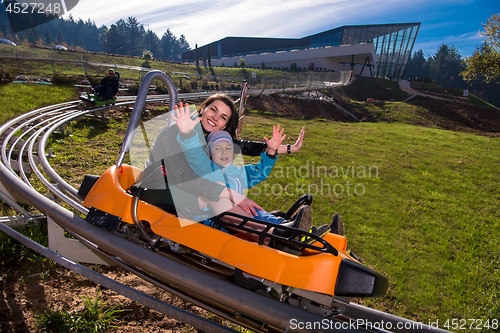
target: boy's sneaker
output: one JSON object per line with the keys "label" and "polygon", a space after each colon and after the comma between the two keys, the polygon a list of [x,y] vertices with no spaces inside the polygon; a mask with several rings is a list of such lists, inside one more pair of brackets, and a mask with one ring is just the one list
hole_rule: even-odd
{"label": "boy's sneaker", "polygon": [[292,227],[301,230],[305,231],[309,231],[311,229],[312,225],[312,214],[310,206],[306,205],[303,205],[297,213],[293,224]]}
{"label": "boy's sneaker", "polygon": [[[280,225],[284,226],[304,231],[309,232],[311,228],[312,224],[312,215],[311,211],[310,206],[304,204],[297,213],[294,221],[286,222]],[[286,238],[290,237],[293,233],[292,231],[284,230],[285,229],[274,228],[273,234]]]}
{"label": "boy's sneaker", "polygon": [[[322,238],[327,234],[329,233],[331,229],[329,225],[326,224],[319,227],[312,227],[310,232],[314,235],[319,237]],[[306,237],[303,241],[302,239],[302,243],[309,244],[316,242],[316,239],[312,237]]]}
{"label": "boy's sneaker", "polygon": [[330,226],[331,230],[330,232],[343,236],[345,236],[344,225],[341,217],[340,214],[336,213],[333,217]]}
{"label": "boy's sneaker", "polygon": [[346,254],[347,254],[356,260],[360,262],[361,262],[361,259],[349,249],[346,249]]}

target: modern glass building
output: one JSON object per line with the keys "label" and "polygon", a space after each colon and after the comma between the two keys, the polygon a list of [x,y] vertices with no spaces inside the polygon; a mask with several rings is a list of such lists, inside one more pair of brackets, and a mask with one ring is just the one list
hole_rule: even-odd
{"label": "modern glass building", "polygon": [[329,46],[356,45],[366,43],[373,43],[377,57],[376,64],[375,76],[380,77],[386,77],[398,79],[401,78],[412,51],[420,25],[420,23],[404,23],[400,24],[363,25],[359,26],[345,26],[311,36],[311,47]]}
{"label": "modern glass building", "polygon": [[[228,37],[198,48],[200,56],[210,54],[211,59],[227,59],[243,57],[253,55],[278,54],[289,62],[290,58],[290,52],[300,50],[313,50],[329,48],[332,50],[332,57],[327,57],[323,52],[322,57],[331,59],[323,61],[322,70],[339,70],[333,65],[332,59],[337,57],[338,52],[333,51],[336,47],[369,44],[373,44],[376,56],[373,60],[374,64],[370,62],[370,57],[362,55],[366,58],[360,61],[359,54],[352,53],[352,60],[346,61],[345,54],[343,59],[338,59],[337,63],[351,66],[351,70],[355,66],[370,67],[370,75],[380,77],[395,79],[401,79],[407,63],[410,57],[421,23],[400,23],[398,24],[384,24],[345,26],[297,39],[241,37]],[[183,61],[195,62],[195,50],[183,53]],[[311,52],[311,58],[317,60],[317,56]],[[226,64],[230,65],[231,61],[227,60]],[[358,55],[356,61],[354,55]]]}

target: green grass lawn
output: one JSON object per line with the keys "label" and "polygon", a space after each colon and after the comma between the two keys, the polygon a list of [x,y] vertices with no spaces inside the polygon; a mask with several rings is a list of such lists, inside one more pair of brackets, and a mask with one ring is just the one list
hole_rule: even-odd
{"label": "green grass lawn", "polygon": [[75,88],[49,85],[33,84],[0,84],[0,124],[4,124],[7,120],[11,119],[28,111],[46,106],[73,100],[78,99],[78,93]]}

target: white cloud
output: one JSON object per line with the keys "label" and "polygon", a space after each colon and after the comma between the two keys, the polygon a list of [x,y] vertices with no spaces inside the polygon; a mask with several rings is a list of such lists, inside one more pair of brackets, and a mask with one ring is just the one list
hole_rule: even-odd
{"label": "white cloud", "polygon": [[100,6],[96,6],[96,1],[90,0],[81,0],[78,4],[70,13],[74,18],[91,19],[98,25],[104,24],[109,26],[120,19],[125,19],[129,16],[135,16],[142,24],[149,24],[151,29],[161,36],[168,28],[177,36],[184,34],[190,43],[202,45],[229,36],[280,37],[298,38],[314,32],[319,32],[326,25],[329,29],[348,24],[353,20],[380,14],[389,11],[393,11],[398,7],[408,7],[399,1],[393,0],[380,3],[369,0],[356,1],[340,0],[318,0],[313,2],[306,0],[262,0],[230,1],[226,0],[213,2],[194,0],[160,2],[151,0],[144,0],[139,3],[130,1],[106,0],[106,7],[112,10],[104,9]]}

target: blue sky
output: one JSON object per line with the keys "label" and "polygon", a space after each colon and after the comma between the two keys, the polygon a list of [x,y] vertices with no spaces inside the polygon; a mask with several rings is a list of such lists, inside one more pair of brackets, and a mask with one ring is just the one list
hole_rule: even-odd
{"label": "blue sky", "polygon": [[74,18],[91,19],[98,25],[104,24],[109,26],[118,20],[133,16],[152,30],[160,37],[168,28],[178,37],[183,34],[193,49],[196,43],[201,46],[228,36],[298,38],[345,25],[376,24],[410,22],[422,22],[413,51],[422,49],[427,57],[434,54],[438,47],[444,43],[456,46],[462,56],[470,56],[483,39],[478,32],[483,31],[482,25],[492,14],[500,12],[500,1],[496,0],[357,0],[220,0],[209,1],[203,0],[170,0],[166,1],[150,0],[135,1],[113,0],[100,1],[92,0],[80,0],[77,6],[69,12]]}

